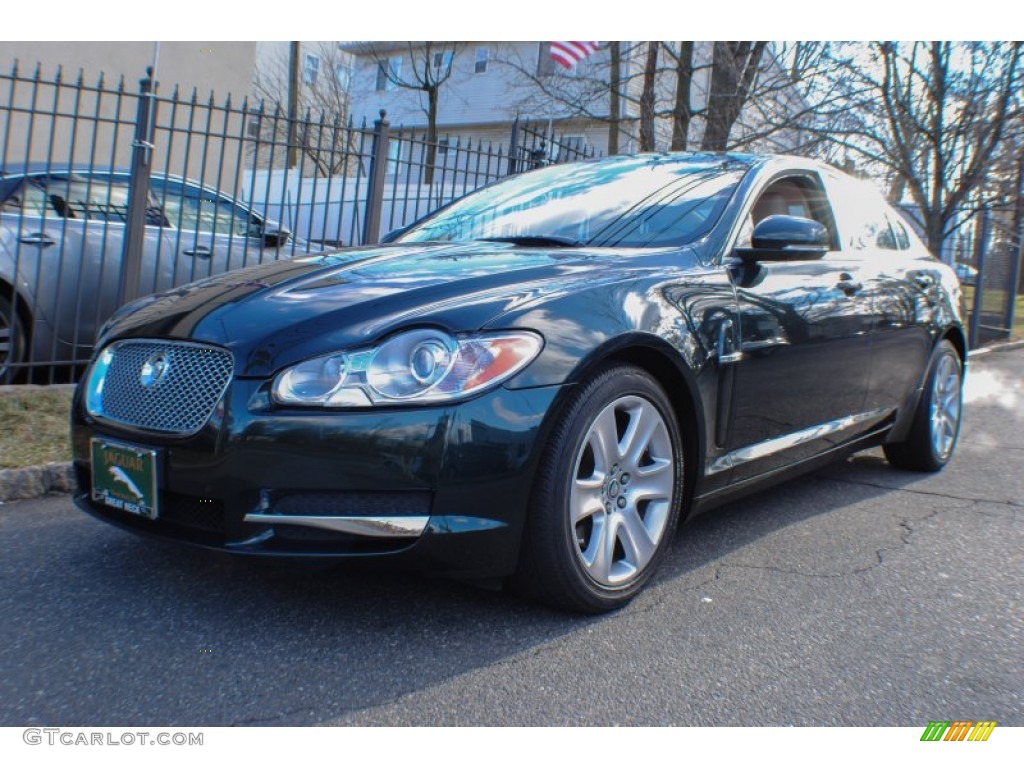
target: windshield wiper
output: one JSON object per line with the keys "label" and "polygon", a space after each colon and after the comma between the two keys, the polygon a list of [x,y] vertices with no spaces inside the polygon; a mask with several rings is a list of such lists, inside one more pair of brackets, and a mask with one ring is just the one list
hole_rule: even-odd
{"label": "windshield wiper", "polygon": [[480,241],[493,242],[501,242],[530,247],[559,246],[560,247],[574,247],[582,244],[578,241],[565,237],[546,235],[526,235],[522,236],[486,237],[475,238]]}

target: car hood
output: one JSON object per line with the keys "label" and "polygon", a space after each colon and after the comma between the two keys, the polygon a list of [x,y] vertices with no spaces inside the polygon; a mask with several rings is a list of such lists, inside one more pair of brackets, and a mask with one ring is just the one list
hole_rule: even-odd
{"label": "car hood", "polygon": [[119,311],[103,330],[101,344],[122,337],[181,338],[222,345],[234,352],[237,376],[269,376],[288,364],[317,355],[373,343],[396,330],[417,325],[436,325],[453,332],[474,331],[514,308],[587,285],[638,278],[646,272],[682,269],[697,263],[690,251],[552,248],[527,248],[491,243],[391,245],[361,248],[278,262],[232,272],[138,300]]}

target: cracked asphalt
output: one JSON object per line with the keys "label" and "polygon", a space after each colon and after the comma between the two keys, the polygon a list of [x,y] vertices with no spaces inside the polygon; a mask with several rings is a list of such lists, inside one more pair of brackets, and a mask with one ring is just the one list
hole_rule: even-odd
{"label": "cracked asphalt", "polygon": [[1024,528],[1024,349],[972,358],[964,428],[957,456],[944,473],[926,476],[892,470],[875,450],[720,509],[681,529],[655,583],[628,608],[609,617],[585,618],[560,614],[502,594],[409,574],[357,574],[334,570],[287,570],[145,541],[92,520],[61,496],[3,505],[0,516],[0,725],[697,725],[923,725],[934,719],[995,719],[1002,725],[1024,725]]}

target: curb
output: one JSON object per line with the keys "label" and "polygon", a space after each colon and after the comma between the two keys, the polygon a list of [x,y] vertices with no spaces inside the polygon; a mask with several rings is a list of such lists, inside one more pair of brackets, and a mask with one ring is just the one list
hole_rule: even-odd
{"label": "curb", "polygon": [[973,358],[995,353],[1010,351],[1024,347],[1024,340],[1016,340],[992,345],[987,347],[983,347],[969,351],[968,358]]}
{"label": "curb", "polygon": [[49,493],[71,493],[75,487],[75,478],[71,462],[52,462],[47,464],[23,468],[0,470],[0,504],[10,501],[38,498]]}

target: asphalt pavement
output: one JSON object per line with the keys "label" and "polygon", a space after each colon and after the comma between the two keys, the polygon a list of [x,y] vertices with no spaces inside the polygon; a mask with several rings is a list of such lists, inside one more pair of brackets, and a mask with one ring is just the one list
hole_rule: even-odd
{"label": "asphalt pavement", "polygon": [[500,593],[413,574],[286,569],[150,542],[93,520],[60,495],[0,507],[0,725],[657,725],[924,725],[930,720],[997,720],[1000,725],[1024,725],[1024,440],[1024,349],[971,359],[964,429],[956,458],[942,474],[925,475],[896,471],[875,450],[727,506],[682,528],[653,585],[626,609],[597,619],[566,615]]}

